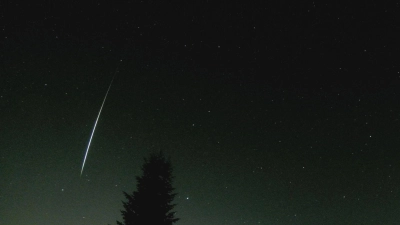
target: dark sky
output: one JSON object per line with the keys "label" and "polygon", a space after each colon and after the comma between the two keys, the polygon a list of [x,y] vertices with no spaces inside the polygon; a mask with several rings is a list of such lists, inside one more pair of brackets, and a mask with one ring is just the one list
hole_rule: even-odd
{"label": "dark sky", "polygon": [[[310,1],[269,1],[276,3],[227,1],[223,2],[205,1],[117,1],[111,4],[106,1],[81,1],[29,3],[2,0],[0,9],[0,224],[77,225],[112,224],[121,219],[123,193],[135,190],[135,176],[140,175],[143,158],[160,149],[171,157],[174,168],[178,224],[186,225],[293,224],[369,224],[400,224],[400,137],[400,48],[399,3],[383,3],[375,1],[359,4],[329,4]],[[117,72],[99,119],[82,177],[80,171],[92,129],[109,84]]]}

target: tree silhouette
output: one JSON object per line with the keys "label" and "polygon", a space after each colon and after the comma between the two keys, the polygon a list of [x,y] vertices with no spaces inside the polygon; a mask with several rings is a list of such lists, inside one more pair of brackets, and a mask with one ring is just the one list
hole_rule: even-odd
{"label": "tree silhouette", "polygon": [[172,202],[176,194],[172,192],[175,190],[172,186],[172,166],[169,159],[165,158],[164,154],[161,151],[157,154],[150,154],[149,158],[146,158],[142,168],[143,176],[136,176],[137,186],[137,190],[132,193],[131,195],[124,192],[127,201],[123,202],[124,210],[121,211],[123,218],[123,222],[117,221],[117,225],[171,225],[180,219],[175,218],[175,212],[170,211],[176,206]]}

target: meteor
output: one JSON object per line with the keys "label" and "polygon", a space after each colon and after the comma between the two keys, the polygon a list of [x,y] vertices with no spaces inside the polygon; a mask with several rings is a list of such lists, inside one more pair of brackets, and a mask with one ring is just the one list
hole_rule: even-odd
{"label": "meteor", "polygon": [[85,164],[89,150],[94,133],[100,116],[102,110],[108,94],[112,84],[115,76],[118,70],[118,66],[111,81],[105,96],[100,109],[94,125],[89,141],[84,158],[81,170],[81,174],[79,175],[82,175]]}

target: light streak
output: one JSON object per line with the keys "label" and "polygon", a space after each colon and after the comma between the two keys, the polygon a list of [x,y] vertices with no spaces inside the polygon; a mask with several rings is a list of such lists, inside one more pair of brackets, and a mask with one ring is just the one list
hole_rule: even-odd
{"label": "light streak", "polygon": [[82,176],[83,171],[87,157],[91,143],[99,118],[105,102],[110,89],[114,79],[116,72],[117,74],[118,68],[118,66],[111,81],[105,96],[100,109],[94,125],[89,141],[84,158],[82,166],[80,175]]}

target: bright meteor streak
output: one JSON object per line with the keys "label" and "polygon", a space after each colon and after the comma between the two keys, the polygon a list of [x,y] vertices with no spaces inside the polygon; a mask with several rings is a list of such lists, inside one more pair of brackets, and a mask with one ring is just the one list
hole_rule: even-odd
{"label": "bright meteor streak", "polygon": [[[109,91],[113,82],[115,75],[114,73],[114,75],[109,86],[104,99],[103,101],[100,109],[96,120],[90,137],[88,145],[86,151],[82,166],[81,171],[81,176],[82,174],[87,157],[91,143],[93,137],[97,124],[98,121],[103,107],[107,97]],[[117,72],[118,68],[117,69],[115,73]]]}

